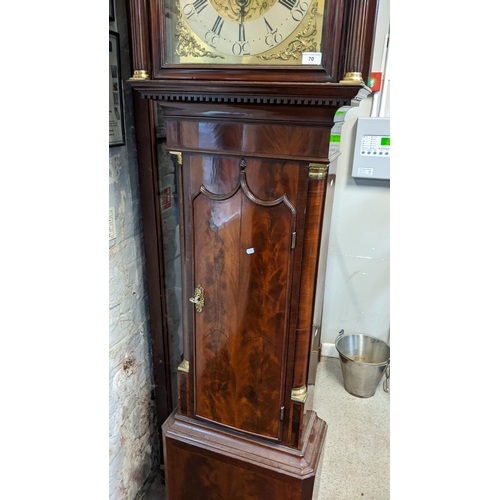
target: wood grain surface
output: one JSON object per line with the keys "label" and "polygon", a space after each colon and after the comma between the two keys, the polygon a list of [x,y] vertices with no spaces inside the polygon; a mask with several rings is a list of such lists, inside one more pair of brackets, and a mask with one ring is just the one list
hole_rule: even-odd
{"label": "wood grain surface", "polygon": [[[192,283],[205,289],[205,309],[196,315],[195,325],[196,391],[196,415],[238,429],[276,439],[281,438],[280,416],[284,398],[285,350],[287,338],[291,270],[292,234],[295,227],[295,208],[288,195],[294,200],[297,191],[298,163],[283,176],[284,162],[264,162],[250,159],[243,170],[235,158],[210,158],[211,162],[199,157],[197,174],[195,165],[190,165],[194,178],[203,178],[203,183],[193,186],[194,197],[192,202],[193,222],[193,252],[194,258]],[[221,200],[216,198],[232,194],[229,198]],[[202,185],[206,191],[200,192]]]}
{"label": "wood grain surface", "polygon": [[173,413],[163,425],[163,443],[166,460],[166,471],[169,479],[166,487],[168,500],[312,500],[314,481],[319,466],[322,449],[327,429],[326,423],[313,412],[307,412],[304,432],[305,436],[303,444],[298,450],[293,450],[265,440],[260,440],[232,433],[217,426]]}

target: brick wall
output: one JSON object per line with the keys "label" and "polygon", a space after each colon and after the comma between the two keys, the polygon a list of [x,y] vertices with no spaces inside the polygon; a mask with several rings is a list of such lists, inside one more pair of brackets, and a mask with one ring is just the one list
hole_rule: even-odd
{"label": "brick wall", "polygon": [[125,0],[115,0],[115,22],[110,22],[110,30],[119,32],[126,137],[124,146],[109,147],[109,207],[115,211],[115,233],[109,241],[109,498],[113,500],[135,500],[155,467],[159,462],[159,444],[157,439],[155,410],[153,398],[153,380],[151,346],[149,327],[144,255],[138,186],[138,180],[131,90],[125,82],[130,76],[130,52],[127,33]]}

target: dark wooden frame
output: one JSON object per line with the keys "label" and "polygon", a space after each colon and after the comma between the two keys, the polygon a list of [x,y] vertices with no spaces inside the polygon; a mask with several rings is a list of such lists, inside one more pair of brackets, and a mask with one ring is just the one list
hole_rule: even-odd
{"label": "dark wooden frame", "polygon": [[[260,66],[211,64],[201,70],[198,65],[187,65],[175,64],[163,65],[162,61],[166,61],[165,47],[166,42],[164,18],[162,14],[164,10],[164,0],[157,0],[150,3],[152,26],[152,44],[153,74],[155,79],[168,78],[176,78],[189,75],[202,79],[213,79],[212,70],[217,74],[221,70],[230,72],[237,80],[247,80],[246,74],[251,71],[255,80],[270,81],[286,81],[291,68],[299,74],[295,76],[302,81],[333,81],[340,43],[340,30],[336,31],[323,29],[323,45],[327,50],[323,53],[322,67],[313,67],[267,65]],[[343,0],[325,0],[325,25],[337,25],[342,14]]]}
{"label": "dark wooden frame", "polygon": [[[346,67],[346,47],[350,44],[350,50],[360,52],[360,70],[366,82],[369,76],[372,46],[375,33],[374,28],[378,4],[378,0],[325,0],[325,24],[323,28],[323,45],[322,67],[279,66],[267,65],[262,67],[256,66],[208,64],[201,68],[191,65],[174,65],[162,66],[165,59],[165,49],[164,0],[154,0],[149,3],[149,13],[144,13],[143,17],[149,14],[150,24],[150,37],[148,41],[151,49],[152,71],[151,77],[156,80],[177,79],[219,80],[222,70],[225,81],[286,82],[292,78],[294,82],[338,83],[350,69]],[[353,27],[361,32],[353,33],[349,30],[349,17],[353,8],[352,3],[362,3],[364,19],[361,28]],[[332,26],[341,27],[340,29],[328,29]]]}
{"label": "dark wooden frame", "polygon": [[142,167],[138,169],[141,204],[142,223],[144,238],[145,258],[147,262],[146,270],[153,362],[153,369],[155,385],[155,398],[158,435],[161,443],[161,426],[176,405],[172,400],[170,369],[170,360],[168,346],[168,328],[166,318],[166,307],[164,291],[163,251],[161,238],[161,220],[157,186],[158,182],[157,170],[156,144],[153,101],[141,99],[137,92],[133,92],[134,100],[135,120],[142,125],[136,128],[137,154],[138,163]]}

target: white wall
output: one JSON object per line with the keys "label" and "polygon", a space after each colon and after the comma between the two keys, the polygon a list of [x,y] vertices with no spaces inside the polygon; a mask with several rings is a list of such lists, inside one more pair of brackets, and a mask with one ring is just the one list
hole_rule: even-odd
{"label": "white wall", "polygon": [[[389,341],[390,322],[390,181],[361,180],[352,178],[351,170],[356,121],[359,116],[370,116],[372,101],[371,97],[363,101],[358,108],[351,108],[347,113],[341,133],[340,156],[338,160],[328,250],[321,338],[323,355],[338,356],[333,344],[341,328],[347,333],[365,333]],[[381,65],[384,42],[389,25],[389,0],[380,0],[372,71],[382,71]],[[389,98],[385,110],[385,117],[389,116]]]}
{"label": "white wall", "polygon": [[[386,34],[389,32],[390,16],[390,0],[379,0],[377,23],[371,71],[374,72],[383,72],[382,63]],[[388,81],[386,86],[387,94],[386,93],[387,99],[384,111],[384,116],[389,117],[390,115],[390,81]],[[390,78],[390,49],[389,51],[389,66],[388,64],[386,75]]]}

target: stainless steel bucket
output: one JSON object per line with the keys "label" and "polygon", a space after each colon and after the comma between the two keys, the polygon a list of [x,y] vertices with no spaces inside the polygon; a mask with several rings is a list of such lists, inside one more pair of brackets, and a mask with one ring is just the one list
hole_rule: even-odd
{"label": "stainless steel bucket", "polygon": [[390,359],[390,348],[386,343],[379,339],[363,334],[352,334],[343,336],[345,330],[341,330],[336,340],[335,345],[340,357],[345,390],[356,397],[368,398],[374,395],[384,373],[386,373],[386,380],[384,383],[384,390],[388,392],[389,365]]}

